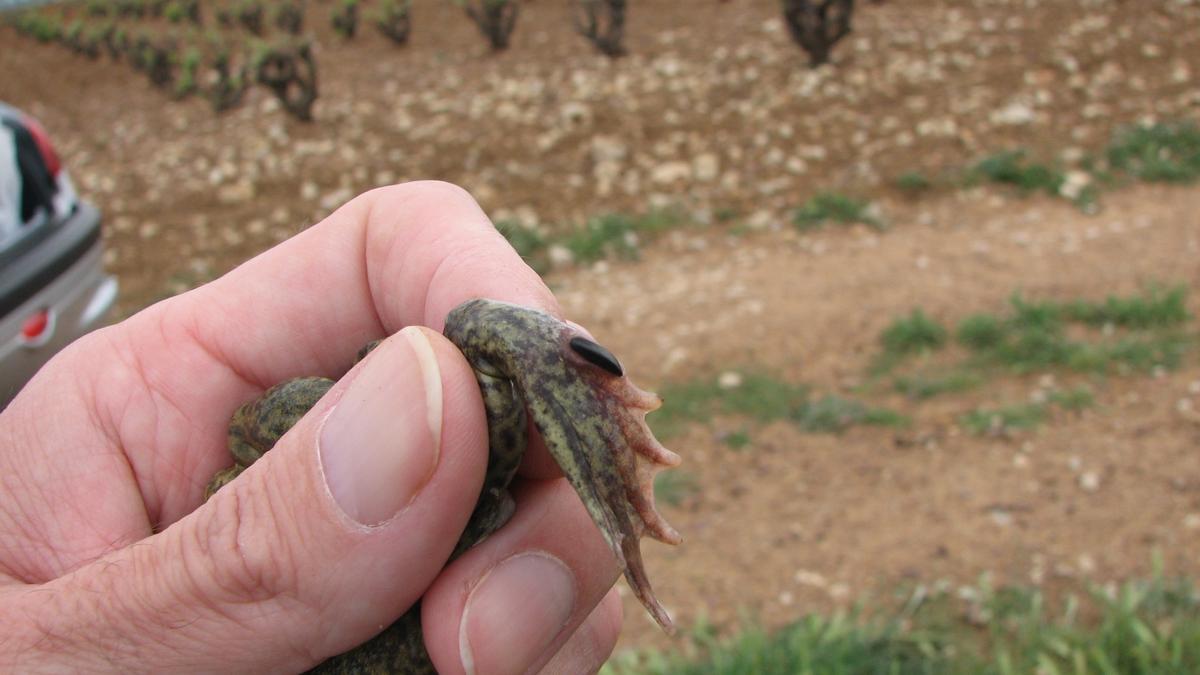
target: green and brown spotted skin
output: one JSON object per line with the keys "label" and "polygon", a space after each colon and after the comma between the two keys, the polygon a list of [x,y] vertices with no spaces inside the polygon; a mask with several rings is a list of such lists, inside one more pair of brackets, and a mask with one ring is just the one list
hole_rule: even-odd
{"label": "green and brown spotted skin", "polygon": [[[652,485],[654,472],[679,463],[679,458],[659,444],[645,425],[645,414],[661,405],[659,398],[632,385],[613,356],[585,336],[578,328],[542,312],[495,301],[478,299],[461,304],[448,315],[444,332],[472,364],[484,399],[489,433],[489,462],[482,493],[452,559],[500,528],[512,514],[513,502],[507,490],[525,450],[529,417],[603,535],[636,595],[664,628],[671,631],[671,620],[655,598],[642,563],[639,541],[643,533],[674,545],[681,538],[654,509]],[[331,379],[311,377],[289,380],[236,411],[230,426],[230,448],[236,465],[217,474],[208,488],[210,495],[268,450],[334,384]],[[314,673],[434,673],[421,636],[419,605],[371,640],[316,667]],[[358,354],[360,359],[374,345],[368,345]]]}

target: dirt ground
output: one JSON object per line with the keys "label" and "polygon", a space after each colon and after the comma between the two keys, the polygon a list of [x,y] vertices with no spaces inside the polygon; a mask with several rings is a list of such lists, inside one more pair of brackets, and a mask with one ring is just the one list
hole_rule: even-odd
{"label": "dirt ground", "polygon": [[[1102,146],[1118,127],[1135,121],[1195,119],[1200,108],[1200,6],[1193,2],[922,0],[862,5],[853,35],[836,50],[833,66],[809,71],[768,0],[636,2],[630,17],[630,56],[613,63],[595,55],[573,34],[561,3],[528,1],[510,52],[490,57],[471,25],[446,3],[418,1],[412,43],[400,51],[367,29],[349,45],[335,40],[314,8],[308,19],[318,39],[322,94],[311,126],[289,120],[259,91],[242,108],[218,117],[200,100],[173,102],[122,64],[87,60],[0,30],[0,98],[42,118],[84,192],[107,214],[108,265],[122,281],[121,315],[206,281],[307,226],[362,189],[406,179],[439,177],[466,185],[491,214],[552,233],[594,214],[676,207],[703,225],[670,233],[645,247],[641,259],[556,269],[547,278],[570,314],[616,352],[640,384],[654,386],[746,367],[858,398],[881,328],[916,306],[950,324],[972,313],[1003,310],[1015,290],[1034,298],[1097,299],[1161,284],[1187,286],[1191,311],[1200,314],[1200,187],[1132,186],[1102,196],[1100,213],[1088,216],[1065,201],[978,188],[909,201],[889,186],[904,171],[947,171],[1004,148],[1025,147],[1047,161],[1069,161]],[[999,378],[971,392],[915,403],[881,389],[867,396],[914,418],[904,430],[861,427],[836,435],[805,434],[786,422],[751,428],[751,445],[735,452],[719,440],[748,422],[718,418],[671,440],[699,488],[679,505],[663,509],[687,540],[677,550],[647,543],[647,565],[659,595],[684,627],[703,617],[725,629],[752,615],[770,626],[912,583],[972,583],[989,571],[994,581],[1059,586],[1146,575],[1157,552],[1171,573],[1200,574],[1200,361],[1194,349],[1178,371],[1096,380],[1059,372]],[[1036,431],[1000,438],[969,436],[956,421],[969,409],[1027,401],[1036,391],[1085,382],[1093,389],[1096,406],[1057,415]],[[891,226],[883,233],[859,226],[802,234],[787,226],[788,211],[822,188],[871,197]],[[669,645],[631,600],[623,646]]]}

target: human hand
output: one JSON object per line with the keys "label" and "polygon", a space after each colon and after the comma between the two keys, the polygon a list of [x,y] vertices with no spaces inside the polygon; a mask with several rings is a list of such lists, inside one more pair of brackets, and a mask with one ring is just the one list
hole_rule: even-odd
{"label": "human hand", "polygon": [[[478,387],[464,356],[438,333],[449,310],[468,298],[484,296],[558,313],[552,294],[495,230],[465,191],[440,183],[414,183],[368,192],[313,227],[202,287],[76,341],[51,361],[0,416],[0,669],[27,671],[299,671],[363,642],[421,598],[425,644],[440,673],[590,672],[599,668],[616,643],[621,607],[611,588],[618,571],[609,549],[542,446],[533,445],[514,486],[518,509],[509,524],[442,570],[478,496],[487,459],[486,423]],[[361,344],[398,331],[342,379],[266,456],[201,506],[205,483],[230,461],[224,434],[233,409],[279,381],[302,375],[338,376]]]}

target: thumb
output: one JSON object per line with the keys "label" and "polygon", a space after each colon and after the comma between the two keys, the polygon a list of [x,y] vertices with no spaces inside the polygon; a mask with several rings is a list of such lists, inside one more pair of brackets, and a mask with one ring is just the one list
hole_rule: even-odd
{"label": "thumb", "polygon": [[480,394],[470,367],[456,348],[441,336],[425,329],[407,328],[384,342],[346,376],[265,456],[196,511],[156,535],[38,588],[53,593],[22,592],[18,614],[41,632],[32,650],[72,660],[73,669],[244,671],[299,670],[358,645],[392,622],[419,598],[444,565],[478,498],[487,456],[486,425]]}

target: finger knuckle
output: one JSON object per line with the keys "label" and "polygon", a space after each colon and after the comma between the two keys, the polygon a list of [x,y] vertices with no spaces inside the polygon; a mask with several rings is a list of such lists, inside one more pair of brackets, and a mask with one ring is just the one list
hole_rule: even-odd
{"label": "finger knuckle", "polygon": [[297,575],[280,526],[284,521],[267,493],[251,490],[252,486],[244,484],[230,484],[213,501],[209,517],[204,527],[196,528],[198,545],[207,569],[200,570],[202,585],[209,584],[217,597],[232,602],[265,602],[285,596],[295,596],[298,590]]}

